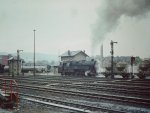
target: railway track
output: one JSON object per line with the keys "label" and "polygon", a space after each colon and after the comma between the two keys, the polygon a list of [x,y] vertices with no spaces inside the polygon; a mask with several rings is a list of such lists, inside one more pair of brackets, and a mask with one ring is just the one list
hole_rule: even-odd
{"label": "railway track", "polygon": [[[43,96],[45,95],[48,91],[50,95],[57,94],[57,96],[76,98],[77,96],[77,99],[90,100],[95,102],[105,101],[109,103],[118,103],[122,105],[127,105],[136,106],[144,108],[150,108],[150,101],[149,97],[150,91],[150,80],[121,80],[117,79],[113,80],[109,80],[90,77],[92,78],[86,78],[64,77],[66,78],[60,77],[40,77],[40,76],[36,78],[15,78],[20,85],[19,86],[22,92],[23,91],[28,91],[34,94],[35,93],[36,94],[39,90]],[[82,109],[77,109],[80,110],[75,112],[89,112],[93,110],[101,110],[99,109],[101,108],[94,108],[98,106],[93,106],[93,108],[83,106],[82,107],[80,102],[80,105],[75,105],[76,103],[68,103],[63,104],[63,101],[60,102],[54,99],[52,100],[48,100],[47,97],[43,97],[43,100],[41,96],[30,95],[30,98],[28,98],[28,101],[36,102],[36,103],[48,105],[54,105],[57,107],[59,106],[64,109],[70,109],[71,108],[75,110],[80,107]],[[115,113],[121,111],[111,111]],[[29,97],[27,94],[23,94],[25,95]],[[52,88],[47,88],[50,86]],[[28,89],[29,90],[24,90],[24,89]],[[103,112],[102,108],[103,108],[103,106],[101,109]],[[39,85],[37,86],[34,85]],[[59,88],[64,88],[62,89]],[[125,94],[124,96],[122,95]]]}
{"label": "railway track", "polygon": [[[31,98],[22,98],[25,99],[29,101],[35,102],[41,104],[48,105],[56,107],[59,107],[64,109],[68,109],[73,111],[87,113],[91,113],[93,111],[99,111],[115,113],[125,113],[125,111],[118,110],[107,108],[90,105],[88,105],[81,103],[77,103],[65,101],[60,100],[56,99],[49,98],[41,96],[32,95],[28,94],[24,94],[20,93],[21,96],[29,97]],[[40,100],[37,100],[38,99]]]}
{"label": "railway track", "polygon": [[18,81],[28,82],[32,81],[30,82],[35,82],[36,84],[36,81],[41,82],[47,83],[50,82],[68,83],[76,82],[89,83],[89,82],[94,83],[92,82],[96,83],[115,84],[124,85],[141,86],[146,87],[150,87],[150,80],[110,80],[102,78],[90,77],[91,78],[87,77],[64,77],[58,76],[56,77],[52,76],[48,77],[50,76],[45,76],[43,77],[39,76],[34,78],[33,77],[27,78],[25,77],[21,78],[23,77],[15,78],[17,77],[13,78]]}
{"label": "railway track", "polygon": [[59,87],[64,88],[74,88],[83,90],[87,90],[92,92],[95,91],[95,92],[100,91],[99,93],[103,91],[106,92],[112,93],[112,92],[121,94],[119,93],[122,93],[124,95],[130,95],[130,94],[134,95],[138,97],[139,96],[149,97],[150,91],[150,90],[141,90],[143,91],[136,89],[137,90],[126,89],[124,88],[120,89],[112,87],[107,87],[107,88],[104,86],[95,87],[82,85],[54,85],[57,89]]}
{"label": "railway track", "polygon": [[[114,92],[118,91],[117,92],[119,93],[130,94],[145,96],[150,94],[150,88],[147,86],[141,86],[133,84],[130,83],[130,85],[125,83],[120,83],[120,81],[116,82],[113,81],[109,82],[104,81],[100,81],[97,83],[93,83],[89,85],[90,84],[85,83],[77,84],[79,83],[75,84],[55,84],[49,86],[63,87],[72,88],[85,89],[95,91],[93,90],[98,91]],[[18,80],[18,82],[25,83],[29,83],[27,84],[33,83],[31,84],[46,85],[50,83],[48,82],[53,82],[55,83],[59,82],[60,83],[60,81],[56,80],[45,81],[37,80],[39,81],[35,80],[29,80],[31,81],[23,80]],[[133,86],[134,85],[136,86]]]}
{"label": "railway track", "polygon": [[38,83],[44,84],[55,83],[70,84],[74,83],[75,81],[75,83],[86,84],[90,82],[93,84],[97,84],[95,85],[101,84],[99,85],[107,84],[114,85],[116,84],[118,86],[124,87],[128,86],[129,88],[133,88],[144,87],[142,88],[150,87],[150,81],[148,81],[144,83],[144,81],[141,82],[143,83],[139,82],[125,81],[120,81],[112,80],[114,81],[100,80],[94,80],[96,81],[92,80],[81,80],[81,77],[79,80],[77,79],[78,80],[74,79],[76,80],[72,79],[74,80],[70,79],[68,80],[61,78],[63,79],[48,79],[47,77],[47,80],[43,79],[22,79],[24,80],[20,79],[16,79],[16,81],[21,82],[32,83],[36,83],[40,84]]}
{"label": "railway track", "polygon": [[75,96],[84,97],[92,99],[97,99],[102,100],[100,99],[106,100],[118,102],[130,104],[140,105],[146,107],[150,107],[150,99],[147,99],[135,97],[124,96],[118,95],[107,94],[101,93],[102,94],[98,93],[85,92],[81,91],[73,91],[61,89],[51,88],[45,88],[38,86],[22,85],[18,86],[21,88],[30,89],[38,91],[50,92],[60,94]]}

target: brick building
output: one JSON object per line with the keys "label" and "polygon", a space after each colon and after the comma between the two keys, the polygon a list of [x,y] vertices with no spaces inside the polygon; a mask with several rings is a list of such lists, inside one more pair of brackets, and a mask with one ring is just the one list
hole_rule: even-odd
{"label": "brick building", "polygon": [[0,64],[3,65],[8,66],[8,59],[12,56],[10,55],[0,55]]}

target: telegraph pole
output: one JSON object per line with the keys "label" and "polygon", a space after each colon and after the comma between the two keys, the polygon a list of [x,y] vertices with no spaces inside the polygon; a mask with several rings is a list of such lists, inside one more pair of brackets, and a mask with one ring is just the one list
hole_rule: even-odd
{"label": "telegraph pole", "polygon": [[110,50],[111,56],[111,79],[114,79],[114,74],[113,65],[113,61],[114,55],[113,57],[114,53],[114,43],[116,43],[116,44],[118,43],[111,40],[110,44],[111,46],[111,52]]}
{"label": "telegraph pole", "polygon": [[33,32],[34,30],[34,59],[33,57],[34,63],[34,78],[35,76],[35,32],[36,30],[34,28]]}
{"label": "telegraph pole", "polygon": [[100,52],[101,56],[100,61],[101,59],[101,67],[103,67],[103,43],[100,48]]}

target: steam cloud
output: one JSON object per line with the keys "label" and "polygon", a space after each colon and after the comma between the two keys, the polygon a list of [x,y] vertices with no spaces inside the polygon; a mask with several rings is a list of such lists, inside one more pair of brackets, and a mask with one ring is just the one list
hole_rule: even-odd
{"label": "steam cloud", "polygon": [[103,0],[104,4],[102,8],[101,6],[98,13],[98,19],[95,25],[94,26],[93,33],[93,37],[92,41],[93,41],[92,45],[93,51],[99,43],[103,43],[102,42],[105,38],[106,34],[110,32],[116,28],[119,23],[119,18],[120,20],[121,16],[126,16],[138,18],[142,17],[147,14],[147,13],[150,9],[150,0]]}

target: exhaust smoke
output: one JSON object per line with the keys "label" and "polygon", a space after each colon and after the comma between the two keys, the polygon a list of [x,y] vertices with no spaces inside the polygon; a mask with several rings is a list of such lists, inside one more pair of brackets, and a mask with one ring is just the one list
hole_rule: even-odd
{"label": "exhaust smoke", "polygon": [[96,22],[93,27],[95,27],[92,30],[93,37],[92,42],[92,53],[94,53],[94,50],[97,48],[98,44],[102,43],[106,37],[105,37],[106,35],[114,30],[116,30],[115,29],[119,23],[119,19],[123,16],[126,16],[136,18],[140,18],[138,19],[145,17],[146,15],[150,10],[150,0],[104,0],[102,1],[104,5],[99,8],[98,13],[98,18]]}

